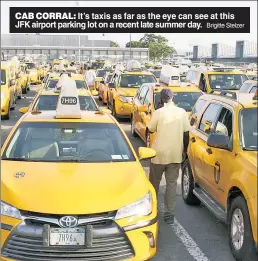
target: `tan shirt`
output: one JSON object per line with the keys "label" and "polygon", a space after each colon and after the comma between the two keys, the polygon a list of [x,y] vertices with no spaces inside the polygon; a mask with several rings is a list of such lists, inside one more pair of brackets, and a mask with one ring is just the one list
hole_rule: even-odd
{"label": "tan shirt", "polygon": [[155,111],[147,128],[152,132],[156,132],[156,134],[152,147],[156,152],[156,157],[152,158],[152,163],[158,164],[182,163],[183,143],[183,133],[189,131],[190,125],[187,113],[184,109],[178,107],[172,102],[170,102],[163,105],[165,106]]}

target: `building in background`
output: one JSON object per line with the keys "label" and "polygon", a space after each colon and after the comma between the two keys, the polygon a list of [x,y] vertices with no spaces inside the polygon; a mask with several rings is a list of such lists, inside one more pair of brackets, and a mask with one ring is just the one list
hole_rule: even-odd
{"label": "building in background", "polygon": [[81,61],[84,61],[96,59],[110,59],[116,61],[122,61],[131,59],[135,59],[143,61],[149,61],[149,48],[131,48],[131,53],[129,48],[110,47],[111,40],[89,40],[87,35],[65,35],[52,35],[30,34],[3,34],[1,37],[1,50],[7,58],[17,55],[22,57],[26,54],[32,55],[41,59],[52,60],[58,58],[61,54],[72,60],[79,60],[79,48],[80,52]]}

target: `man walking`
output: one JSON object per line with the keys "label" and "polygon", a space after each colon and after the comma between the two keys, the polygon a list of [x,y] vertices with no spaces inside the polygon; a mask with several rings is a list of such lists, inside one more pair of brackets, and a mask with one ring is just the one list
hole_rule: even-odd
{"label": "man walking", "polygon": [[87,71],[85,75],[86,81],[87,79],[87,84],[92,92],[93,89],[94,91],[94,86],[96,78],[96,74],[94,70],[92,70],[90,66],[89,68],[88,66]]}
{"label": "man walking", "polygon": [[148,130],[151,132],[157,132],[152,147],[156,152],[156,157],[152,159],[150,169],[150,181],[154,187],[158,196],[159,187],[164,171],[166,180],[165,205],[164,221],[171,225],[174,221],[175,208],[176,200],[176,190],[180,167],[183,160],[183,153],[186,153],[189,142],[189,132],[190,126],[188,116],[185,110],[176,106],[173,101],[173,92],[169,89],[162,89],[160,96],[160,101],[161,107],[155,111],[148,126]]}

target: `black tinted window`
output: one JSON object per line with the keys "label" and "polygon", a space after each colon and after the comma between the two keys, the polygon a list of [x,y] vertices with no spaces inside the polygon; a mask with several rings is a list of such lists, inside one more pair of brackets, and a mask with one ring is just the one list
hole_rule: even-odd
{"label": "black tinted window", "polygon": [[219,111],[221,107],[220,105],[216,104],[210,104],[206,110],[203,115],[200,123],[199,128],[201,130],[207,134],[210,134],[211,132],[212,126],[215,122]]}
{"label": "black tinted window", "polygon": [[5,70],[1,70],[1,85],[5,85],[6,83],[6,71]]}

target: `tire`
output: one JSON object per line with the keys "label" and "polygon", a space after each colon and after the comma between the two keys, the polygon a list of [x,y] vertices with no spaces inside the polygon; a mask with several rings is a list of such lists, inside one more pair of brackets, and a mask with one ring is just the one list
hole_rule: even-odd
{"label": "tire", "polygon": [[98,100],[101,101],[103,99],[99,96],[98,95]]}
{"label": "tire", "polygon": [[137,137],[138,136],[135,130],[135,129],[133,121],[133,116],[131,116],[131,133],[133,137]]}
{"label": "tire", "polygon": [[194,188],[194,180],[190,164],[188,159],[186,159],[182,164],[182,178],[181,183],[182,197],[185,203],[189,205],[200,205],[200,200],[195,196],[193,192]]}
{"label": "tire", "polygon": [[22,94],[26,94],[27,92],[27,87],[24,88],[26,89],[22,89]]}
{"label": "tire", "polygon": [[5,120],[9,120],[10,118],[10,104],[9,102],[8,111],[7,115],[0,117]]}
{"label": "tire", "polygon": [[[229,208],[228,217],[228,232],[229,244],[233,255],[237,261],[250,261],[257,260],[257,255],[255,247],[255,243],[253,237],[251,224],[249,214],[248,208],[245,200],[243,196],[239,196],[232,200]],[[240,228],[237,229],[240,236],[235,240],[239,242],[233,242],[232,233],[233,233],[232,229],[236,223],[236,221],[239,222]],[[242,228],[243,230],[241,231],[241,224],[243,224]],[[233,218],[235,218],[235,222],[233,222]],[[242,245],[241,243],[242,240]]]}

